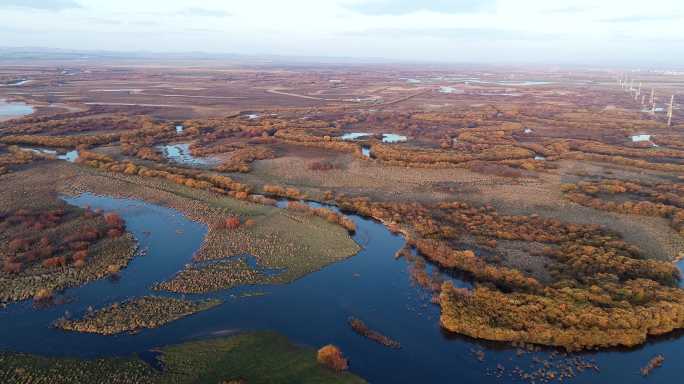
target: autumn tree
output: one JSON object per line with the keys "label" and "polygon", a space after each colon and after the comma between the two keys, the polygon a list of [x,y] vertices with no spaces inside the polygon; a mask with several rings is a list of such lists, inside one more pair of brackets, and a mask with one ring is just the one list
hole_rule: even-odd
{"label": "autumn tree", "polygon": [[322,364],[336,371],[342,371],[348,369],[348,361],[343,355],[339,348],[331,344],[325,346],[318,350],[317,357],[317,361]]}
{"label": "autumn tree", "polygon": [[234,230],[240,227],[240,221],[239,217],[235,216],[231,216],[225,220],[225,227],[230,230]]}

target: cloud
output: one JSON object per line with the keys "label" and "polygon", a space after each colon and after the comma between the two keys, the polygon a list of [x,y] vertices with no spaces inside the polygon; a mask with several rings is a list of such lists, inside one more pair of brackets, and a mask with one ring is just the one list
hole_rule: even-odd
{"label": "cloud", "polygon": [[371,15],[401,15],[419,12],[420,11],[427,11],[452,14],[457,13],[470,13],[490,9],[496,4],[496,0],[393,0],[370,0],[363,3],[348,6],[348,8],[360,13]]}
{"label": "cloud", "polygon": [[566,7],[546,10],[541,13],[548,14],[574,14],[581,13],[595,9],[597,7],[589,6],[570,6]]}
{"label": "cloud", "polygon": [[110,25],[121,25],[123,21],[119,20],[106,18],[92,17],[88,17],[83,20],[87,21],[89,24]]}
{"label": "cloud", "polygon": [[131,15],[153,17],[157,18],[162,17],[189,17],[212,18],[221,18],[234,16],[231,13],[224,10],[192,7],[170,11],[166,10],[154,11],[124,13],[126,16]]}
{"label": "cloud", "polygon": [[[642,37],[637,40],[639,45],[651,45],[655,43],[668,44],[684,44],[684,38],[676,37],[659,36],[657,37]],[[635,44],[635,38],[633,35],[625,33],[614,33],[605,41],[620,43]]]}
{"label": "cloud", "polygon": [[215,29],[203,28],[184,28],[183,31],[186,32],[208,33],[224,33],[223,31]]}
{"label": "cloud", "polygon": [[144,27],[155,27],[161,25],[159,22],[150,20],[139,20],[137,21],[127,21],[126,24],[128,25]]}
{"label": "cloud", "polygon": [[59,11],[69,9],[81,8],[81,5],[77,2],[73,0],[0,0],[0,8],[25,8],[38,10],[55,11]]}
{"label": "cloud", "polygon": [[219,18],[232,16],[230,13],[222,10],[214,10],[202,8],[196,8],[192,7],[194,8],[189,8],[182,10],[177,13],[180,15],[187,16],[210,17],[215,17]]}
{"label": "cloud", "polygon": [[682,19],[684,15],[680,14],[675,14],[671,15],[633,15],[621,17],[605,19],[600,20],[601,22],[612,23],[634,23],[638,22],[661,21],[670,21]]}
{"label": "cloud", "polygon": [[491,28],[377,28],[356,32],[352,32],[345,34],[349,36],[362,37],[403,38],[440,38],[453,40],[470,41],[544,41],[561,39],[563,36],[557,34],[541,33],[537,33],[522,31]]}

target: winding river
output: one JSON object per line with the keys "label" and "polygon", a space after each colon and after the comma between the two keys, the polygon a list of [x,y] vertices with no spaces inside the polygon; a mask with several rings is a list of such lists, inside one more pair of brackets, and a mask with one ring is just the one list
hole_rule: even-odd
{"label": "winding river", "polygon": [[[15,303],[0,311],[0,350],[19,351],[49,355],[89,357],[143,353],[157,346],[181,342],[196,338],[226,335],[243,330],[276,330],[298,343],[316,347],[329,343],[337,344],[350,359],[350,369],[372,383],[521,382],[512,372],[515,366],[528,368],[534,356],[544,358],[550,356],[549,351],[517,356],[514,348],[503,344],[483,342],[444,333],[438,324],[439,310],[424,291],[411,283],[405,258],[395,259],[393,254],[405,244],[403,238],[392,234],[380,223],[350,214],[358,228],[354,238],[363,248],[357,255],[308,275],[290,284],[240,287],[212,294],[184,296],[190,298],[216,297],[226,301],[223,305],[171,323],[163,327],[132,334],[109,336],[63,332],[49,326],[66,311],[80,317],[89,306],[100,308],[110,303],[148,294],[164,294],[149,290],[153,283],[167,279],[190,262],[194,251],[199,247],[206,232],[206,226],[187,219],[177,211],[139,201],[84,194],[64,199],[69,203],[83,207],[87,206],[120,213],[146,254],[135,258],[116,280],[104,279],[65,291],[68,303],[44,309],[34,309],[29,302]],[[574,382],[591,383],[619,382],[624,383],[643,383],[637,369],[659,352],[667,357],[664,366],[654,371],[647,380],[654,382],[677,382],[682,372],[678,364],[684,357],[684,339],[673,336],[653,340],[638,349],[581,354],[584,359],[596,359],[601,373],[588,372],[580,373]],[[346,322],[349,316],[360,318],[369,326],[400,342],[402,349],[389,349],[354,333]],[[497,363],[504,368],[501,379],[485,372],[496,371]],[[474,358],[474,350],[484,351],[484,362]],[[241,294],[264,291],[266,295],[245,297]],[[468,285],[453,277],[455,284]]]}

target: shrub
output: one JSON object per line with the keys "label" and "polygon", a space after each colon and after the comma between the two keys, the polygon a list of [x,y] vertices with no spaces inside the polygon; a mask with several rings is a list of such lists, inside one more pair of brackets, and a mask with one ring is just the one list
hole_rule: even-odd
{"label": "shrub", "polygon": [[72,258],[77,261],[84,261],[88,256],[88,252],[85,250],[79,250],[73,254]]}
{"label": "shrub", "polygon": [[47,259],[42,262],[42,266],[46,268],[53,268],[66,265],[66,259],[63,255],[59,257],[52,257]]}
{"label": "shrub", "polygon": [[20,273],[22,269],[23,265],[21,263],[17,262],[9,262],[5,261],[3,268],[3,271],[7,273]]}
{"label": "shrub", "polygon": [[328,161],[317,161],[312,163],[307,167],[311,170],[324,171],[332,170],[335,169],[335,165],[332,163]]}
{"label": "shrub", "polygon": [[48,245],[49,246],[42,247],[37,251],[37,255],[39,258],[44,259],[48,258],[52,256],[54,252],[54,248],[52,246]]}
{"label": "shrub", "polygon": [[348,361],[343,355],[340,349],[333,345],[330,344],[325,346],[318,350],[317,357],[317,361],[322,364],[336,371],[342,371],[348,369]]}
{"label": "shrub", "polygon": [[79,241],[75,242],[69,243],[69,247],[71,250],[78,251],[84,250],[88,248],[89,246],[89,242],[82,241]]}
{"label": "shrub", "polygon": [[46,247],[50,246],[50,242],[49,238],[44,236],[39,241],[40,248],[41,247]]}
{"label": "shrub", "polygon": [[26,251],[28,248],[29,244],[27,240],[19,238],[18,238],[11,240],[8,245],[9,251],[15,253],[21,251]]}
{"label": "shrub", "polygon": [[109,226],[118,227],[122,227],[123,225],[123,221],[120,216],[116,213],[109,213],[105,214],[105,221]]}
{"label": "shrub", "polygon": [[225,220],[225,227],[230,230],[234,230],[240,227],[240,221],[239,217],[235,216],[231,216]]}
{"label": "shrub", "polygon": [[52,291],[46,288],[41,288],[36,291],[34,295],[34,301],[45,301],[51,299],[53,295]]}
{"label": "shrub", "polygon": [[112,228],[107,231],[107,236],[111,238],[115,238],[119,237],[123,235],[123,231],[121,229],[117,228]]}

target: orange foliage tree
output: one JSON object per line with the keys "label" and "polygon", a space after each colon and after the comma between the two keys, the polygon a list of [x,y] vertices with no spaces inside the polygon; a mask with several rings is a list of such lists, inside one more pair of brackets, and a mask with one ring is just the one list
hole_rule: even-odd
{"label": "orange foliage tree", "polygon": [[325,346],[318,350],[317,357],[317,361],[322,364],[334,370],[338,371],[342,371],[348,369],[348,361],[343,355],[340,349],[333,345],[330,344]]}

